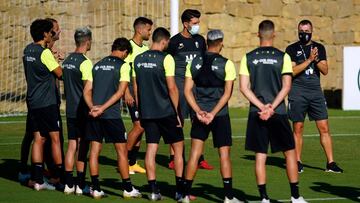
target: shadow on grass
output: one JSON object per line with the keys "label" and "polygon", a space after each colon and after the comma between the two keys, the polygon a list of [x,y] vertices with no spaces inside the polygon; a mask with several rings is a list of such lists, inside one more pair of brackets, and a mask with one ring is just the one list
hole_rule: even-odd
{"label": "shadow on grass", "polygon": [[[101,186],[105,193],[111,195],[122,197],[122,193],[123,189],[122,181],[120,179],[112,178],[104,178],[100,183]],[[161,195],[170,199],[173,199],[175,196],[175,192],[176,188],[175,185],[175,181],[171,182],[156,181],[160,190]],[[144,194],[145,192],[150,194],[151,192],[149,186],[147,185],[148,184],[139,186],[133,183],[135,188],[139,190],[143,195],[142,199],[146,199],[150,198],[148,196]],[[115,189],[119,192],[115,192],[104,189],[104,187],[114,188]]]}
{"label": "shadow on grass", "polygon": [[321,192],[323,193],[335,195],[339,197],[346,198],[355,202],[360,202],[360,198],[359,200],[360,194],[360,188],[351,187],[347,186],[340,186],[332,185],[328,183],[320,182],[313,182],[314,185],[309,187],[316,192]]}
{"label": "shadow on grass", "polygon": [[[101,181],[100,182],[101,188],[105,193],[105,194],[119,197],[123,198],[123,185],[121,179],[117,178],[105,178]],[[140,190],[140,191],[142,194],[144,190],[144,186],[140,187],[133,185],[136,189]],[[113,189],[112,191],[108,190],[105,188],[104,187],[115,189],[115,192]],[[142,199],[147,199],[147,197],[143,194]]]}
{"label": "shadow on grass", "polygon": [[[101,155],[99,157],[99,164],[103,165],[107,165],[117,167],[117,160]],[[168,167],[169,157],[165,155],[161,154],[158,153],[156,157],[156,164],[167,168]],[[145,152],[139,152],[137,157],[139,158],[137,159],[144,159],[145,157]],[[114,152],[115,154],[115,151]]]}
{"label": "shadow on grass", "polygon": [[2,163],[0,165],[0,177],[2,177],[2,178],[16,182],[18,182],[18,177],[19,160],[13,159],[1,159]]}
{"label": "shadow on grass", "polygon": [[[285,159],[283,158],[278,157],[274,157],[268,156],[266,162],[267,165],[270,166],[274,166],[284,169],[286,168],[285,163]],[[244,158],[243,159],[255,161],[255,155],[246,155],[242,157]]]}
{"label": "shadow on grass", "polygon": [[[271,166],[275,166],[284,169],[286,168],[285,163],[285,158],[275,157],[268,156],[267,159],[266,164]],[[323,171],[324,169],[319,167],[313,166],[306,164],[303,163],[304,168],[308,168],[312,169],[319,170]],[[245,155],[244,157],[243,155],[243,159],[255,161],[255,155]]]}
{"label": "shadow on grass", "polygon": [[[199,183],[194,185],[191,191],[192,194],[198,197],[204,198],[205,199],[209,201],[207,202],[223,202],[224,200],[224,191],[223,187],[217,187],[213,185],[203,183]],[[260,201],[259,196],[254,196],[245,194],[242,190],[234,188],[233,187],[234,196],[240,200],[245,201]],[[276,203],[279,201],[273,200],[270,201]]]}

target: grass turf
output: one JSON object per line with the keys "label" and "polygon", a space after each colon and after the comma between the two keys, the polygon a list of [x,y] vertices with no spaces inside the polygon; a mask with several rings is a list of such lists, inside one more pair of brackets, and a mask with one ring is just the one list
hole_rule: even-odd
{"label": "grass turf", "polygon": [[[333,142],[335,159],[346,172],[342,174],[324,173],[326,158],[319,143],[319,137],[314,123],[306,121],[304,132],[304,148],[303,153],[304,173],[300,174],[300,192],[306,199],[330,202],[360,202],[360,174],[358,170],[360,166],[360,111],[353,111],[329,110],[329,116],[330,129],[333,136]],[[13,118],[0,118],[0,202],[89,202],[98,201],[86,196],[65,195],[61,192],[47,191],[36,192],[28,187],[21,186],[17,181],[17,170],[20,151],[20,145],[25,129],[24,117],[17,117]],[[233,185],[236,197],[250,201],[258,201],[258,194],[255,182],[254,169],[254,153],[244,150],[247,109],[231,109],[233,140],[232,154],[233,174]],[[197,196],[196,202],[222,202],[223,198],[221,177],[219,173],[219,164],[217,150],[212,147],[212,139],[206,141],[205,158],[216,167],[213,171],[199,170],[193,185],[192,194]],[[116,171],[116,156],[112,144],[105,144],[100,159],[100,179],[102,188],[109,196],[99,201],[103,202],[126,201],[122,199],[121,180],[119,175]],[[284,168],[284,160],[281,153],[269,154],[267,172],[268,179],[267,187],[268,193],[273,202],[286,200],[290,200],[290,191]],[[157,158],[157,180],[160,186],[161,192],[165,198],[163,202],[174,202],[175,179],[173,171],[167,169],[168,155],[168,147],[161,142]],[[132,202],[149,202],[146,198],[148,191],[146,178],[145,174],[136,174],[131,176],[133,184],[143,192],[144,198],[136,200],[128,200]],[[140,165],[144,165],[143,161],[145,146],[144,141],[139,156]],[[189,139],[190,122],[186,121],[184,132]],[[126,117],[124,121],[128,131],[131,126],[131,121]],[[185,143],[187,156],[190,148],[190,140],[186,139]]]}

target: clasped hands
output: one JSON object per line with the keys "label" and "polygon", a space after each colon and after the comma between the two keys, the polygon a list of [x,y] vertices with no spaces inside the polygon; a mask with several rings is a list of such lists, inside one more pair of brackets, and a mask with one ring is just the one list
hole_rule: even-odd
{"label": "clasped hands", "polygon": [[271,104],[266,104],[263,108],[259,109],[262,111],[258,112],[258,113],[261,120],[266,121],[274,114],[274,110]]}
{"label": "clasped hands", "polygon": [[318,48],[316,47],[314,48],[312,48],[310,54],[309,59],[312,63],[312,61],[318,62],[319,61],[318,56],[319,56],[318,52]]}
{"label": "clasped hands", "polygon": [[89,114],[91,116],[95,118],[101,116],[99,115],[103,114],[104,110],[103,110],[101,105],[98,105],[94,106],[90,109]]}
{"label": "clasped hands", "polygon": [[201,110],[197,112],[196,111],[196,115],[199,121],[207,125],[209,125],[213,120],[215,116],[210,112],[206,112],[206,111]]}

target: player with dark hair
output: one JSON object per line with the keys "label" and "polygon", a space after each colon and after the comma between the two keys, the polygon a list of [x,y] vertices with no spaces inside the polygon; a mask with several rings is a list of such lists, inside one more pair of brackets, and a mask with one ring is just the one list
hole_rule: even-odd
{"label": "player with dark hair", "polygon": [[55,82],[56,78],[61,78],[62,74],[62,69],[48,48],[46,48],[47,44],[51,42],[53,35],[53,26],[50,21],[42,19],[37,19],[30,25],[30,32],[34,42],[25,47],[23,60],[27,85],[27,99],[26,97],[28,108],[28,126],[34,137],[33,136],[34,141],[32,147],[32,167],[31,180],[35,182],[33,186],[35,190],[49,189],[53,190],[56,188],[43,181],[43,165],[44,155],[43,157],[44,144],[47,139],[51,139],[51,146],[55,167],[54,178],[59,179],[62,175],[63,171],[62,164],[60,137],[59,133],[60,129],[59,120],[59,109],[57,103],[56,86]]}
{"label": "player with dark hair", "polygon": [[311,122],[314,119],[320,135],[320,142],[324,150],[327,160],[325,172],[343,173],[343,171],[334,161],[332,141],[331,135],[329,129],[327,107],[325,98],[321,88],[320,79],[321,74],[327,75],[328,71],[328,67],[325,47],[321,44],[312,40],[311,41],[313,29],[312,23],[308,20],[301,20],[298,25],[298,32],[299,40],[286,48],[286,53],[290,54],[293,68],[293,76],[292,89],[289,94],[289,99],[288,114],[293,123],[293,131],[295,142],[297,156],[298,170],[299,173],[303,172],[303,165],[301,159],[303,140],[303,133],[305,117],[307,113]]}
{"label": "player with dark hair", "polygon": [[[83,192],[88,193],[85,188],[85,177],[87,154],[89,146],[89,142],[85,140],[85,134],[86,120],[88,112],[89,111],[83,97],[83,91],[85,83],[92,77],[92,62],[85,54],[91,49],[92,35],[91,30],[86,27],[82,28],[75,29],[74,37],[76,48],[74,52],[69,54],[69,56],[63,61],[63,73],[64,87],[66,99],[66,112],[68,136],[68,147],[65,158],[65,184],[64,193],[67,194],[75,193],[80,196]],[[76,159],[77,179],[75,187],[73,180],[74,156]]]}
{"label": "player with dark hair", "polygon": [[161,200],[162,198],[156,182],[156,167],[155,158],[158,150],[160,138],[163,137],[165,143],[171,145],[175,152],[174,156],[175,168],[176,190],[175,197],[182,192],[183,157],[182,156],[184,144],[184,138],[182,128],[182,124],[180,119],[178,110],[179,100],[179,95],[175,80],[175,63],[173,57],[169,54],[162,52],[167,48],[170,38],[170,34],[165,28],[159,27],[153,32],[152,39],[153,43],[148,51],[144,52],[136,57],[134,63],[134,81],[136,81],[135,92],[139,108],[141,124],[145,130],[147,146],[145,158],[145,162],[147,177],[151,192],[149,199],[153,201]]}
{"label": "player with dark hair", "polygon": [[[124,96],[133,124],[133,128],[129,131],[127,140],[127,144],[129,164],[129,174],[140,173],[146,173],[146,170],[140,166],[137,162],[137,156],[140,146],[143,131],[145,130],[141,127],[138,109],[134,97],[133,86],[133,82],[129,82],[129,86],[125,92],[125,96]],[[153,23],[150,19],[143,17],[138,17],[134,22],[134,33],[133,37],[130,41],[132,48],[132,53],[128,55],[125,61],[130,64],[131,72],[134,70],[133,63],[136,56],[140,54],[149,49],[142,41],[148,41],[151,35],[151,31]]]}
{"label": "player with dark hair", "polygon": [[286,162],[286,170],[289,182],[291,193],[291,203],[307,203],[299,194],[298,183],[299,185],[296,158],[295,145],[290,126],[286,113],[286,108],[284,100],[291,88],[292,69],[291,62],[289,55],[273,47],[273,43],[275,35],[275,27],[273,22],[269,20],[264,20],[259,24],[258,35],[261,46],[246,54],[241,60],[240,75],[240,90],[249,101],[250,105],[246,135],[246,142],[245,146],[246,150],[255,151],[255,170],[256,180],[262,203],[269,203],[270,201],[266,191],[266,163],[268,147],[270,142],[272,154],[280,151],[284,154]]}
{"label": "player with dark hair", "polygon": [[101,151],[103,139],[107,142],[113,143],[117,154],[118,169],[122,178],[123,186],[123,198],[136,198],[141,197],[141,193],[133,187],[129,175],[129,170],[125,136],[126,130],[121,116],[120,107],[120,100],[124,93],[130,80],[130,66],[124,60],[132,50],[130,42],[124,38],[118,38],[112,43],[111,55],[104,58],[95,64],[92,70],[92,76],[85,85],[84,90],[84,99],[90,110],[91,116],[87,122],[86,133],[86,140],[90,141],[91,145],[89,161],[92,186],[91,196],[96,199],[101,198],[106,194],[100,189],[99,176],[99,166],[98,159]]}
{"label": "player with dark hair", "polygon": [[[33,136],[29,126],[30,121],[29,115],[28,114],[26,124],[26,131],[22,141],[21,147],[20,164],[20,170],[18,175],[19,183],[26,184],[30,177],[28,170],[27,164],[31,145],[33,140]],[[59,54],[54,54],[53,50],[55,41],[59,40],[60,29],[58,23],[55,19],[49,18],[44,19],[48,21],[52,24],[51,35],[52,33],[51,41],[46,44],[46,48],[49,48],[53,54],[56,60],[59,61]],[[49,171],[48,175],[54,175],[55,167],[52,156],[51,151],[51,141],[46,139],[44,147],[44,161],[46,164]],[[59,115],[60,132],[60,136],[61,150],[62,159],[64,159],[63,144],[64,141],[62,131],[62,125],[61,116]],[[60,106],[60,98],[59,83],[57,78],[56,83],[57,88],[56,89],[57,101]],[[50,179],[53,183],[60,181],[58,180]],[[44,171],[45,173],[48,171]]]}
{"label": "player with dark hair", "polygon": [[[204,143],[207,139],[211,131],[213,138],[213,145],[218,149],[220,161],[220,170],[224,186],[224,203],[240,203],[241,201],[234,197],[232,186],[232,169],[230,157],[230,150],[232,143],[232,138],[230,118],[227,104],[232,94],[234,80],[236,79],[236,70],[233,62],[220,55],[223,45],[224,33],[220,30],[213,30],[208,32],[207,37],[208,50],[203,55],[196,56],[187,67],[186,72],[185,87],[184,91],[186,99],[188,103],[196,114],[192,120],[191,135],[191,148],[190,157],[186,169],[184,188],[184,197],[182,201],[184,203],[190,202],[190,190],[197,170],[198,162],[204,147]],[[197,93],[195,97],[193,91]]]}
{"label": "player with dark hair", "polygon": [[[180,111],[182,119],[191,117],[191,109],[188,104],[185,98],[184,93],[184,86],[186,65],[191,62],[194,57],[203,55],[206,50],[206,46],[205,39],[199,34],[200,26],[200,19],[201,13],[197,10],[191,9],[187,9],[181,14],[181,19],[183,27],[182,31],[171,38],[167,52],[173,56],[175,61],[175,76],[176,84],[179,90],[180,100]],[[210,170],[214,169],[204,158],[203,153],[199,159],[199,168]],[[172,160],[174,156],[170,155],[170,159],[169,168],[173,169],[174,165]]]}

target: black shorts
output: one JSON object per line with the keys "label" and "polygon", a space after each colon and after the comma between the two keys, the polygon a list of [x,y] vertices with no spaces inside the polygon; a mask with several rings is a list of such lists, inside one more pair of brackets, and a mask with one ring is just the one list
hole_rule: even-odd
{"label": "black shorts", "polygon": [[177,118],[174,114],[173,116],[169,116],[164,118],[156,119],[141,119],[141,126],[144,128],[146,137],[146,142],[149,143],[157,143],[157,145],[160,141],[161,136],[162,136],[165,143],[168,144],[172,144],[184,140],[184,137],[182,128],[178,127],[177,128],[178,122]]}
{"label": "black shorts", "polygon": [[75,140],[79,138],[83,138],[85,137],[86,121],[85,123],[86,118],[82,117],[80,118],[67,118],[67,123],[68,139],[71,140]]}
{"label": "black shorts", "polygon": [[269,142],[270,142],[271,148],[272,153],[290,150],[295,148],[294,137],[288,120],[287,115],[274,114],[269,120],[265,121],[261,120],[257,112],[249,112],[247,127],[246,136],[246,140],[245,149],[248,150],[261,153],[267,153],[268,149]]}
{"label": "black shorts", "polygon": [[135,102],[131,105],[127,105],[129,113],[131,117],[132,122],[140,121],[139,113],[138,108],[135,103]]}
{"label": "black shorts", "polygon": [[29,119],[29,125],[28,123],[31,132],[40,132],[41,136],[45,137],[46,135],[47,137],[49,132],[53,132],[60,131],[60,114],[58,105],[54,104],[56,105],[51,105],[46,107],[35,109],[30,109],[28,113]]}
{"label": "black shorts", "polygon": [[206,125],[199,121],[197,117],[194,117],[192,121],[191,134],[191,138],[194,139],[199,139],[203,141],[205,141],[208,137],[211,130],[213,137],[213,146],[217,148],[219,148],[225,146],[230,146],[232,145],[232,141],[231,124],[229,115],[225,115],[223,116],[219,116],[215,117],[213,121],[208,125]]}
{"label": "black shorts", "polygon": [[106,143],[126,143],[126,138],[125,136],[126,132],[124,124],[122,120],[123,119],[109,119],[93,118],[89,118],[86,125],[86,138],[84,138],[88,141],[96,141],[102,143],[102,142],[104,138]]}
{"label": "black shorts", "polygon": [[301,91],[294,88],[289,95],[288,114],[290,120],[294,122],[304,122],[307,113],[310,121],[316,120],[315,121],[328,119],[327,107],[326,100],[322,91],[320,90],[305,90]]}

